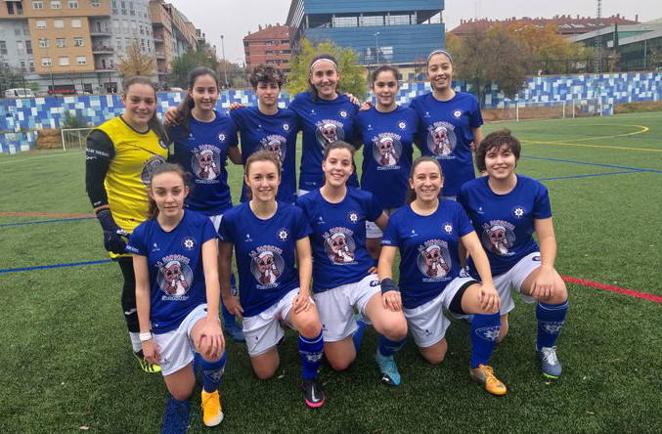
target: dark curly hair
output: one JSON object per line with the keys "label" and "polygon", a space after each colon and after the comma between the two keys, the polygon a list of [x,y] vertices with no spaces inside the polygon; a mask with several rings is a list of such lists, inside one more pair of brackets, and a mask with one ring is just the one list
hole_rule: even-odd
{"label": "dark curly hair", "polygon": [[521,143],[517,138],[513,136],[510,130],[506,129],[502,129],[489,134],[482,140],[477,149],[475,155],[475,163],[478,170],[482,172],[486,170],[485,161],[486,154],[495,148],[498,148],[504,145],[508,146],[510,150],[515,156],[517,161],[519,160],[521,152]]}
{"label": "dark curly hair", "polygon": [[259,83],[264,82],[269,83],[273,83],[277,84],[280,89],[285,82],[285,79],[283,73],[272,65],[264,64],[258,64],[252,71],[249,77],[249,81],[252,87],[256,89]]}

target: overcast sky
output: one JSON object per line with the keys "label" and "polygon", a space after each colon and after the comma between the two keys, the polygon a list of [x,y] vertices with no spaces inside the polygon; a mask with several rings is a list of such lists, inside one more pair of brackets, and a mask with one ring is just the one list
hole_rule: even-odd
{"label": "overcast sky", "polygon": [[[256,31],[259,24],[285,24],[291,0],[165,0],[174,5],[181,11],[199,28],[205,33],[209,42],[216,47],[221,58],[220,35],[224,34],[225,52],[227,59],[235,63],[244,63],[244,56],[242,39],[249,31]],[[500,19],[511,17],[550,17],[563,14],[591,16],[596,16],[596,0],[558,0],[552,1],[530,0],[446,0],[443,16],[448,31],[458,25],[461,19],[484,17]],[[637,13],[641,22],[662,18],[662,0],[630,0],[626,2],[614,0],[602,0],[602,15],[607,16],[618,13],[632,20]],[[400,0],[404,3],[408,0]]]}

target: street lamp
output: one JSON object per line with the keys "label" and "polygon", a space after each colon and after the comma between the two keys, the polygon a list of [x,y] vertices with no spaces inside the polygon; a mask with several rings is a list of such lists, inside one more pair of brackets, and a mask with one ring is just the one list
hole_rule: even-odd
{"label": "street lamp", "polygon": [[374,32],[375,40],[375,54],[376,64],[379,64],[379,40],[378,38],[380,34],[380,32],[376,32],[375,34]]}
{"label": "street lamp", "polygon": [[229,86],[227,74],[227,63],[225,55],[224,44],[224,35],[221,35],[222,53],[223,65],[224,75],[225,89],[229,88]]}

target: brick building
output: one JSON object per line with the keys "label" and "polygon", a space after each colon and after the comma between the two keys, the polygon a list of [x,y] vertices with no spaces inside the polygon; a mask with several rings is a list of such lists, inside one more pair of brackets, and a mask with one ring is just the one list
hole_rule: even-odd
{"label": "brick building", "polygon": [[280,25],[268,25],[262,29],[261,25],[257,32],[249,34],[243,38],[245,52],[246,66],[249,70],[261,63],[272,64],[285,73],[290,72],[290,62],[292,55],[292,38],[293,32],[291,27]]}

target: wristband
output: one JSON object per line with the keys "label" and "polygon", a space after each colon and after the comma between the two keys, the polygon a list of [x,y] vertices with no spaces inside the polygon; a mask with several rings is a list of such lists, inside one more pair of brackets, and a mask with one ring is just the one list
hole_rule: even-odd
{"label": "wristband", "polygon": [[381,288],[381,290],[382,294],[383,294],[390,291],[395,291],[400,292],[400,290],[393,280],[390,278],[385,278],[380,282]]}
{"label": "wristband", "polygon": [[139,338],[140,342],[145,342],[151,340],[153,337],[151,332],[149,332],[141,333],[143,332],[139,333]]}

